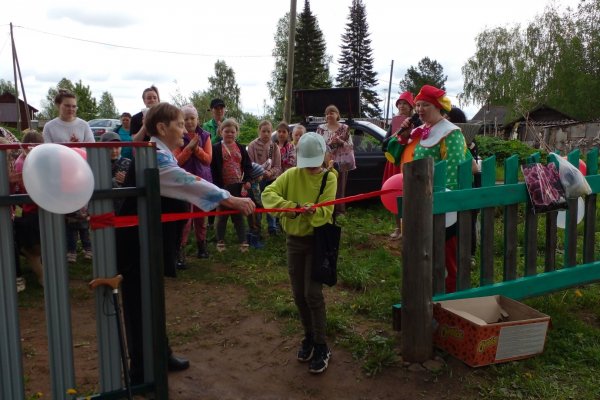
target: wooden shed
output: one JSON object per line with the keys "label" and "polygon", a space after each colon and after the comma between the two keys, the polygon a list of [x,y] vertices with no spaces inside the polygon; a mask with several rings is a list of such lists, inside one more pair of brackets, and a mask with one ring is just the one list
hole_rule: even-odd
{"label": "wooden shed", "polygon": [[[17,128],[17,111],[15,97],[11,92],[5,92],[0,95],[0,124],[10,127]],[[35,119],[35,114],[39,110],[30,105],[26,105],[23,100],[19,99],[19,112],[22,130],[26,129],[30,127],[30,121],[27,120],[26,113],[26,107],[28,108],[30,117],[31,119]]]}

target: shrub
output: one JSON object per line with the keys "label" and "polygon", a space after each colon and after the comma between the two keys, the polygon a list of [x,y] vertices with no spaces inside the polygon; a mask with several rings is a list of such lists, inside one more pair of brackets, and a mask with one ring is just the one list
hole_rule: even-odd
{"label": "shrub", "polygon": [[525,162],[528,156],[539,152],[541,156],[541,161],[545,162],[547,153],[542,150],[533,148],[518,140],[506,140],[496,137],[477,135],[475,141],[478,147],[479,156],[483,159],[495,155],[496,157],[496,161],[499,165],[503,163],[505,159],[515,154],[518,155],[521,163]]}

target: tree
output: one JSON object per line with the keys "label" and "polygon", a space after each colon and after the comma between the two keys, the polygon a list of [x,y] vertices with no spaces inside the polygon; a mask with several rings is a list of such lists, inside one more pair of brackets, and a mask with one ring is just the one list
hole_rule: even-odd
{"label": "tree", "polygon": [[280,120],[283,118],[285,90],[287,75],[287,57],[288,47],[289,21],[290,15],[288,11],[286,15],[279,19],[274,37],[275,43],[272,54],[275,60],[275,65],[271,75],[271,80],[267,83],[270,97],[273,102],[273,106],[269,108],[269,112],[274,120]]}
{"label": "tree", "polygon": [[362,0],[353,0],[350,8],[349,21],[346,25],[346,31],[342,36],[342,50],[338,61],[340,68],[336,78],[338,87],[360,87],[360,99],[361,115],[368,117],[375,117],[381,115],[381,110],[379,106],[380,100],[376,92],[372,89],[377,83],[376,74],[373,70],[373,59],[371,45],[366,18],[366,10]]}
{"label": "tree", "polygon": [[208,78],[209,82],[209,88],[207,92],[211,98],[219,98],[223,99],[227,107],[227,115],[239,120],[242,116],[240,105],[240,89],[235,80],[235,73],[232,68],[228,67],[225,61],[219,60],[215,63],[215,75]]}
{"label": "tree", "polygon": [[115,105],[114,100],[112,96],[109,92],[106,91],[102,93],[100,101],[97,108],[98,112],[98,116],[102,118],[119,118],[119,113]]}
{"label": "tree", "polygon": [[4,79],[0,79],[0,95],[6,93],[6,92],[10,93],[14,95],[16,94],[16,89],[12,82],[10,81],[5,81]]}
{"label": "tree", "polygon": [[44,101],[42,101],[42,110],[38,117],[41,119],[45,119],[50,120],[58,116],[58,111],[54,103],[54,100],[58,92],[58,89],[66,89],[74,92],[74,86],[72,82],[67,78],[63,77],[59,82],[56,87],[49,88],[48,92]]}
{"label": "tree", "polygon": [[98,117],[98,108],[96,100],[93,96],[89,86],[83,85],[82,81],[80,80],[76,83],[73,91],[77,98],[77,115],[78,117],[87,121],[94,119]]}
{"label": "tree", "polygon": [[300,89],[331,88],[332,84],[328,65],[332,58],[326,54],[326,43],[315,16],[311,12],[309,0],[305,0],[304,8],[298,17],[298,22],[295,39],[295,51],[293,88]]}
{"label": "tree", "polygon": [[432,85],[445,91],[445,84],[447,79],[447,75],[443,75],[443,67],[438,62],[427,57],[425,57],[419,61],[417,68],[409,67],[405,75],[404,79],[401,80],[399,85],[402,92],[407,91],[417,94],[423,85]]}
{"label": "tree", "polygon": [[463,67],[464,83],[463,93],[459,95],[461,102],[501,105],[509,107],[508,119],[521,114],[539,104],[546,104],[576,118],[594,118],[600,115],[600,98],[596,95],[600,89],[600,28],[597,17],[600,12],[600,2],[596,0],[581,0],[576,13],[569,9],[560,15],[554,5],[547,6],[543,13],[523,29],[518,25],[511,28],[499,28],[487,29],[476,37],[476,52]]}
{"label": "tree", "polygon": [[189,99],[189,102],[194,105],[197,110],[199,114],[199,121],[205,122],[211,119],[210,109],[209,108],[212,97],[209,92],[203,91],[193,91]]}

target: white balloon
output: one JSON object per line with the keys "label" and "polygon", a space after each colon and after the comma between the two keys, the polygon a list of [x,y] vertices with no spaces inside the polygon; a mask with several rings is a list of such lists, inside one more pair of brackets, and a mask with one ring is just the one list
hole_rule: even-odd
{"label": "white balloon", "polygon": [[[447,228],[453,225],[457,222],[457,212],[450,212],[445,214],[445,227]],[[445,190],[446,192],[450,191],[450,189],[446,188]]]}
{"label": "white balloon", "polygon": [[[582,197],[578,197],[577,208],[577,224],[578,224],[583,220],[585,212],[584,205],[584,201]],[[562,210],[557,213],[557,227],[563,229],[565,229],[566,225],[566,210]]]}
{"label": "white balloon", "polygon": [[23,165],[23,182],[28,194],[37,205],[44,209],[57,214],[65,214],[77,211],[88,203],[93,193],[94,187],[94,178],[90,166],[79,153],[68,147],[53,143],[46,143],[35,147],[28,154]]}
{"label": "white balloon", "polygon": [[457,212],[450,212],[445,214],[445,227],[449,227],[453,225],[457,222]]}

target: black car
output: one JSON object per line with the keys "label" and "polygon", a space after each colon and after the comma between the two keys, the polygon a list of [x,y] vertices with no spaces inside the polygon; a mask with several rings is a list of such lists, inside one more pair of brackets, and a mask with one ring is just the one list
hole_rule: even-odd
{"label": "black car", "polygon": [[[383,173],[386,162],[386,159],[382,151],[381,147],[387,131],[368,121],[360,120],[341,120],[340,122],[349,126],[354,146],[354,150],[356,163],[356,169],[349,172],[346,190],[346,196],[349,196],[373,191],[381,189]],[[325,122],[324,119],[310,119],[305,125],[308,131],[315,131],[319,125]],[[296,124],[293,124],[289,126],[291,132]]]}

